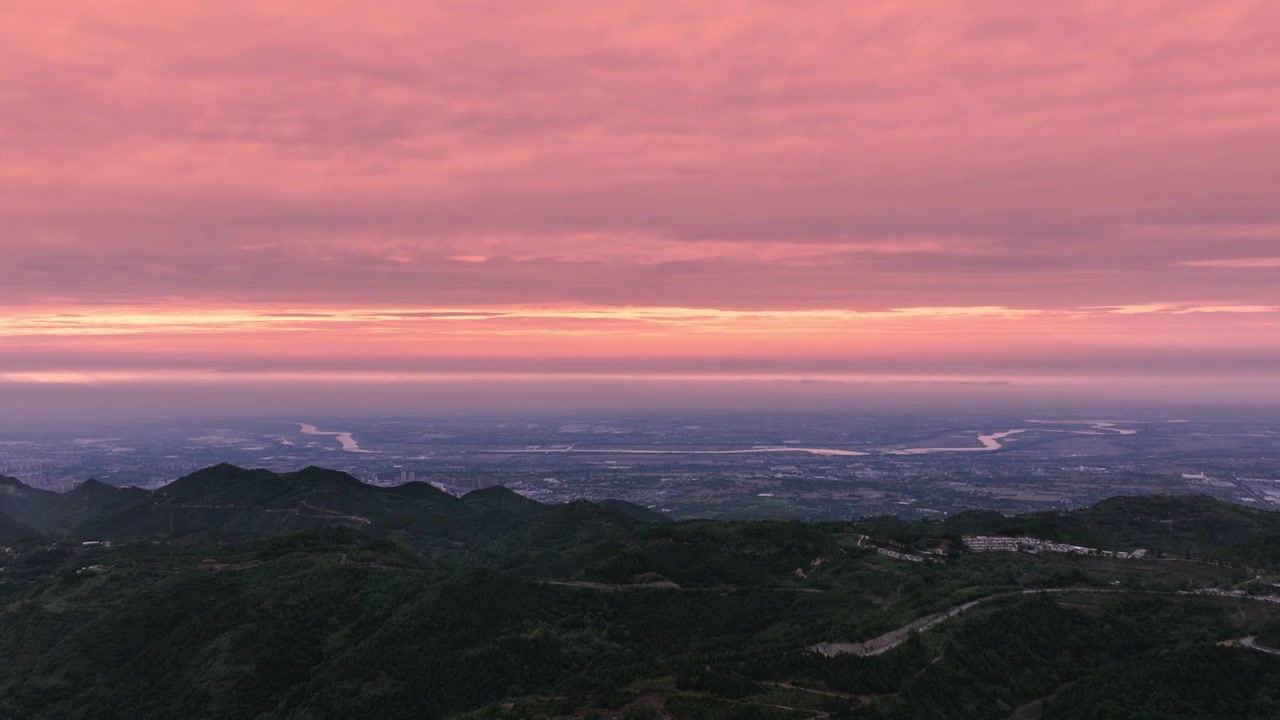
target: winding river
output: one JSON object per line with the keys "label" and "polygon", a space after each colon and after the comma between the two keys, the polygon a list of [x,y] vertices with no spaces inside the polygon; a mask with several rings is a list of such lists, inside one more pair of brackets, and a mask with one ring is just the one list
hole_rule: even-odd
{"label": "winding river", "polygon": [[301,433],[309,435],[326,436],[331,436],[336,438],[341,445],[343,451],[355,453],[371,453],[372,451],[362,449],[354,438],[352,432],[343,432],[321,431],[314,425],[299,422],[295,423],[299,426]]}
{"label": "winding river", "polygon": [[490,453],[511,454],[553,454],[558,453],[627,454],[726,455],[765,453],[783,453],[787,452],[804,453],[822,456],[866,456],[868,452],[830,448],[815,448],[780,446],[758,447],[744,449],[724,450],[614,449],[580,449],[571,446],[567,447],[533,448],[485,451]]}
{"label": "winding river", "polygon": [[[866,451],[832,448],[781,446],[758,446],[749,448],[725,450],[642,449],[615,449],[597,448],[581,449],[571,445],[566,446],[530,447],[518,449],[480,451],[492,454],[598,454],[619,455],[623,454],[644,455],[728,455],[774,453],[802,453],[820,456],[865,456],[872,453]],[[1006,439],[1018,434],[1030,432],[1063,433],[1086,435],[1133,435],[1137,430],[1117,427],[1117,422],[1086,420],[1029,420],[1025,422],[1043,425],[1089,425],[1088,429],[1080,430],[1043,427],[1017,428],[999,432],[980,434],[977,439],[981,446],[959,447],[930,447],[878,450],[887,455],[917,455],[938,453],[989,452],[1002,449]]]}
{"label": "winding river", "polygon": [[1016,434],[1028,432],[1050,432],[1089,435],[1135,435],[1137,430],[1117,427],[1115,422],[1086,420],[1026,420],[1025,422],[1046,425],[1060,424],[1065,425],[1089,425],[1089,430],[1073,430],[1046,428],[1019,428],[1001,432],[979,435],[978,439],[983,447],[954,447],[908,448],[888,451],[888,454],[899,455],[911,455],[947,452],[983,452],[999,450],[1004,446],[1000,441]]}

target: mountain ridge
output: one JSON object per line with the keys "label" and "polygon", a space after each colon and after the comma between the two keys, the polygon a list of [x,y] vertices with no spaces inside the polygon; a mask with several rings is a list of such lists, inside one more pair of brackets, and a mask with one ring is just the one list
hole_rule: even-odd
{"label": "mountain ridge", "polygon": [[[498,720],[668,717],[672,719],[951,718],[1007,719],[1027,703],[1044,702],[1046,720],[1086,720],[1099,701],[1122,703],[1109,717],[1135,717],[1150,702],[1182,710],[1159,717],[1277,717],[1280,664],[1256,651],[1226,646],[1236,639],[1280,632],[1280,605],[1260,578],[1280,571],[1280,557],[1266,554],[1280,534],[1280,513],[1248,511],[1204,497],[1121,497],[1086,508],[1020,516],[973,512],[934,522],[897,519],[644,522],[652,511],[611,501],[543,505],[499,486],[454,497],[421,483],[395,488],[368,487],[345,473],[314,467],[283,474],[221,465],[183,476],[169,492],[132,490],[89,481],[61,496],[49,519],[103,503],[112,509],[59,534],[6,544],[0,563],[0,716],[42,718],[378,717]],[[966,533],[1082,537],[1087,545],[1124,549],[1159,539],[1171,552],[1132,558],[1062,552],[982,552],[962,539]],[[851,647],[907,633],[883,654],[822,656],[806,649],[822,643]],[[1198,678],[1216,669],[1212,693],[1186,681],[1159,682],[1171,672]],[[9,492],[39,505],[49,498],[9,484]],[[1150,664],[1161,672],[1150,677],[1134,670]],[[1193,562],[1175,542],[1193,543]],[[648,701],[666,714],[644,713]]]}
{"label": "mountain ridge", "polygon": [[[132,537],[209,530],[236,534],[279,535],[313,527],[336,524],[401,533],[418,525],[449,527],[450,522],[483,514],[506,514],[523,517],[547,514],[559,506],[548,506],[503,487],[486,488],[457,497],[424,482],[414,482],[388,487],[367,484],[347,473],[313,465],[286,473],[222,463],[189,473],[154,491],[114,486],[90,478],[64,494],[29,487],[16,478],[5,478],[0,490],[0,510],[16,522],[42,532],[92,539]],[[610,513],[651,522],[666,522],[667,518],[624,501],[606,501]]]}
{"label": "mountain ridge", "polygon": [[[65,494],[31,488],[15,478],[0,477],[0,511],[22,527],[52,535],[90,540],[165,535],[203,530],[234,535],[280,535],[328,525],[345,525],[417,545],[499,542],[495,538],[551,532],[550,528],[667,523],[671,518],[623,500],[578,501],[548,506],[497,485],[457,497],[422,481],[387,487],[367,484],[345,472],[314,466],[286,473],[223,463],[191,472],[154,491],[108,485],[91,478]],[[907,546],[924,544],[932,534],[958,539],[967,534],[1031,535],[1060,542],[1120,549],[1147,548],[1155,552],[1209,557],[1229,555],[1258,559],[1280,558],[1280,513],[1226,503],[1204,495],[1142,495],[1111,497],[1086,508],[1008,515],[987,511],[967,511],[936,521],[910,523],[892,516],[855,520],[876,535]]]}

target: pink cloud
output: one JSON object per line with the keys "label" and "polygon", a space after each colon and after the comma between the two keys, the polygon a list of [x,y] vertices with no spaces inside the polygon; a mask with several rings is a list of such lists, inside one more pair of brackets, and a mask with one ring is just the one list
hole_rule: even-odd
{"label": "pink cloud", "polygon": [[[1011,350],[1077,332],[1070,314],[1086,307],[1271,307],[1276,304],[1280,133],[1279,7],[1267,2],[1190,3],[1141,0],[1121,4],[965,2],[540,2],[203,2],[195,0],[54,0],[12,8],[0,23],[0,308],[64,309],[114,307],[289,310],[351,308],[664,307],[753,311],[996,306],[1048,311],[1039,330],[990,340]],[[1194,344],[1224,313],[1141,314],[1163,348]],[[1257,326],[1240,323],[1215,336],[1230,352],[1258,352]],[[628,348],[634,355],[676,357],[664,336]],[[1095,324],[1100,337],[1080,347],[1107,368],[1107,326]],[[494,335],[481,354],[523,351],[509,336]],[[945,358],[960,346],[940,341],[921,350]],[[348,343],[368,329],[348,326]],[[1029,353],[1026,368],[1049,359]]]}

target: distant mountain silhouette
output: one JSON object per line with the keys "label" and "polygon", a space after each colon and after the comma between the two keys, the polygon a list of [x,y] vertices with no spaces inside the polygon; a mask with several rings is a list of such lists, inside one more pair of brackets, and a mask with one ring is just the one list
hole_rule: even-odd
{"label": "distant mountain silhouette", "polygon": [[[397,541],[411,547],[510,556],[531,543],[549,549],[540,556],[527,558],[530,567],[548,572],[566,562],[603,561],[613,540],[634,526],[670,522],[666,516],[621,500],[544,505],[501,486],[474,491],[459,498],[421,481],[388,488],[369,485],[344,472],[317,467],[282,473],[223,464],[193,472],[156,491],[116,487],[91,479],[64,494],[34,489],[10,477],[0,477],[0,514],[8,518],[0,529],[0,539],[36,532],[62,539],[98,540],[180,535],[197,531],[230,536],[277,536],[320,527],[344,526]],[[1280,516],[1202,496],[1140,496],[1112,498],[1086,509],[1008,516],[982,511],[959,513],[940,522],[937,531],[952,534],[1025,534],[1096,547],[1145,547],[1171,554],[1228,555],[1261,560],[1280,556]],[[903,521],[893,517],[864,519],[877,535],[891,538],[902,531]]]}
{"label": "distant mountain silhouette", "polygon": [[[224,463],[193,472],[153,492],[138,488],[120,488],[90,479],[64,495],[32,488],[13,478],[0,477],[0,511],[23,528],[80,539],[104,539],[176,534],[204,530],[235,535],[280,535],[315,527],[342,525],[371,531],[434,536],[454,531],[460,522],[485,516],[533,517],[546,515],[554,509],[502,487],[485,488],[459,498],[421,481],[387,488],[365,484],[347,473],[313,466],[287,473],[242,468]],[[629,521],[662,522],[668,519],[627,502],[609,501],[598,509]]]}
{"label": "distant mountain silhouette", "polygon": [[146,500],[151,494],[144,489],[131,487],[121,488],[93,479],[89,479],[70,491],[59,496],[56,503],[47,511],[41,522],[42,527],[52,531],[76,527],[102,516],[110,515],[124,510]]}
{"label": "distant mountain silhouette", "polygon": [[37,528],[42,526],[44,517],[60,501],[58,493],[29,487],[16,478],[0,475],[0,512],[21,523]]}
{"label": "distant mountain silhouette", "polygon": [[507,512],[519,515],[540,514],[548,511],[549,507],[519,494],[503,486],[494,486],[473,491],[463,496],[462,501],[468,506],[477,510]]}

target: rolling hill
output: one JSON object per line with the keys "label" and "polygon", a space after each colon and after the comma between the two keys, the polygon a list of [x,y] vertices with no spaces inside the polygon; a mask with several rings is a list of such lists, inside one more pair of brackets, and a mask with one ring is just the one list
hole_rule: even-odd
{"label": "rolling hill", "polygon": [[[373,533],[392,533],[414,537],[427,537],[479,522],[478,518],[490,516],[487,521],[506,528],[510,523],[497,520],[505,515],[526,518],[546,515],[554,509],[500,487],[477,490],[459,499],[427,483],[416,482],[390,487],[368,485],[341,471],[310,467],[287,474],[223,464],[193,472],[155,491],[111,486],[91,479],[64,494],[30,488],[14,478],[0,478],[0,511],[19,523],[40,532],[84,541],[178,534],[200,530],[232,535],[281,535],[321,526],[340,525],[363,528]],[[640,522],[666,522],[666,518],[638,506],[619,501],[605,501],[606,512]]]}
{"label": "rolling hill", "polygon": [[[496,486],[455,498],[421,482],[384,489],[320,467],[285,474],[221,465],[194,472],[153,493],[88,481],[62,496],[4,481],[4,505],[32,523],[0,514],[0,537],[47,536],[17,540],[0,557],[0,717],[45,718],[459,718],[474,720],[622,718],[807,720],[811,718],[1058,718],[1133,717],[1154,707],[1162,718],[1270,718],[1280,713],[1280,658],[1221,644],[1280,628],[1280,605],[1249,595],[1186,595],[1186,589],[1237,586],[1263,592],[1280,566],[1266,551],[1280,535],[1280,518],[1197,497],[1117,498],[1083,510],[1014,517],[972,512],[930,523],[878,518],[843,523],[676,521],[616,500],[545,506]],[[1043,554],[965,552],[959,538],[965,533],[1034,535],[1087,545],[1187,543],[1198,557],[1127,560]],[[904,640],[884,655],[823,657],[806,649],[819,642],[859,642],[897,632]],[[900,557],[943,540],[956,541],[931,563]],[[924,632],[904,631],[931,617],[952,618]],[[985,601],[956,617],[944,614],[977,598]],[[1187,680],[1212,677],[1212,689]]]}

